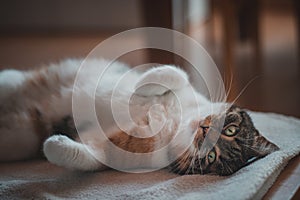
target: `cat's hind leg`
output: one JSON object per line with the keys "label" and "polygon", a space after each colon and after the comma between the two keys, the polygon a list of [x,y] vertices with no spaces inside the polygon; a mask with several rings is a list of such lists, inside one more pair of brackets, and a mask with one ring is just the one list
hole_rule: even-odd
{"label": "cat's hind leg", "polygon": [[166,92],[170,90],[178,90],[183,88],[188,85],[189,81],[188,80],[188,75],[184,71],[177,67],[168,65],[164,65],[159,67],[153,68],[144,73],[140,79],[138,81],[135,86],[135,94],[142,96],[147,96],[162,95]]}
{"label": "cat's hind leg", "polygon": [[75,141],[65,136],[61,135],[55,135],[45,140],[43,148],[44,154],[51,163],[71,169],[78,170],[87,171],[102,170],[106,168],[106,166],[99,162],[96,158],[92,153],[92,149],[88,146],[84,144]]}

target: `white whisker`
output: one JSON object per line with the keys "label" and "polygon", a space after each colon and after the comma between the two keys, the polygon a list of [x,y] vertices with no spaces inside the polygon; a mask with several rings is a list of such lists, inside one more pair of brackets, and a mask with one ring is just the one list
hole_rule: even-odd
{"label": "white whisker", "polygon": [[[233,74],[231,70],[230,79],[229,86],[228,90],[226,94],[226,99],[227,99],[232,89],[233,79]],[[226,85],[226,82],[225,83]]]}
{"label": "white whisker", "polygon": [[257,77],[252,78],[244,87],[237,96],[232,102],[233,105],[237,100],[249,86],[250,84],[254,82],[254,79],[255,81],[258,77],[259,79],[259,76],[255,76]]}

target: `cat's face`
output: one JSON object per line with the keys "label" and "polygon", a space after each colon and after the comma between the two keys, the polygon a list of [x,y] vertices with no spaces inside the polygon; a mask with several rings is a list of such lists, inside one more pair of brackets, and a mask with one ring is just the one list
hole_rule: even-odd
{"label": "cat's face", "polygon": [[[261,135],[259,133],[254,126],[249,115],[243,110],[233,105],[226,113],[225,117],[225,121],[221,128],[217,128],[221,120],[223,123],[224,119],[220,120],[221,116],[215,115],[208,116],[205,120],[197,122],[196,134],[193,143],[194,147],[194,151],[188,150],[170,165],[172,171],[181,174],[205,174],[209,173],[221,175],[230,175],[249,163],[255,158],[260,158],[270,153],[279,149],[277,146],[269,141]],[[204,140],[206,140],[205,145],[211,148],[200,148],[204,144]],[[216,143],[212,141],[217,141]]]}

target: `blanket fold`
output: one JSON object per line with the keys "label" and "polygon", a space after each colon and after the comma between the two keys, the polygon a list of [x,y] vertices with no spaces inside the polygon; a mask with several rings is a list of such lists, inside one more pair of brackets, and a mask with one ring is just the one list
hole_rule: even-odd
{"label": "blanket fold", "polygon": [[83,173],[70,171],[53,165],[45,161],[41,160],[11,163],[4,163],[0,164],[0,199],[67,199],[65,198],[75,199],[184,199],[260,199],[272,185],[289,160],[299,154],[300,150],[300,120],[292,117],[269,113],[249,112],[258,130],[266,137],[280,147],[280,150],[269,155],[243,168],[231,176],[224,177],[209,175],[192,175],[180,176],[169,172],[165,169],[148,173],[139,173],[133,174],[109,170],[103,172]]}

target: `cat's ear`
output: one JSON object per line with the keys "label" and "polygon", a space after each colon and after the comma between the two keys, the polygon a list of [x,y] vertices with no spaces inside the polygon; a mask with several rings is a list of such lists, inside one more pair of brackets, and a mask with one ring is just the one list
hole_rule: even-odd
{"label": "cat's ear", "polygon": [[270,141],[260,134],[259,133],[255,136],[254,137],[254,141],[250,151],[250,157],[263,157],[275,151],[279,150],[279,147]]}

